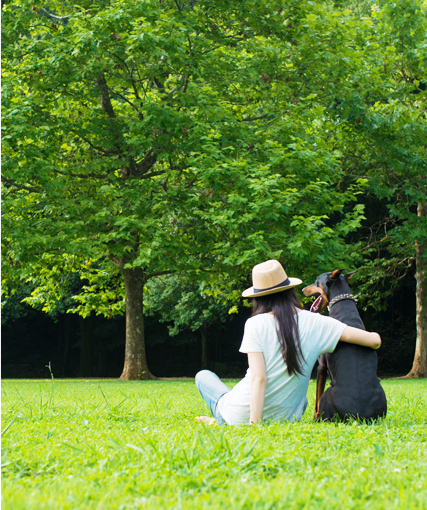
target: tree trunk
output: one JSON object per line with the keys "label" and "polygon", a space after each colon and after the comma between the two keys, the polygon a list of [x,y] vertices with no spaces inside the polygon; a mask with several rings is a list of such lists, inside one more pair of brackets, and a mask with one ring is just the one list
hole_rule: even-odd
{"label": "tree trunk", "polygon": [[[427,251],[427,240],[422,239],[416,243],[416,263],[417,267],[416,276],[417,285],[416,290],[416,316],[417,334],[415,355],[411,371],[407,374],[406,378],[416,378],[427,377],[427,279],[427,265],[426,261]],[[427,202],[420,202],[418,205],[418,216],[427,219]]]}
{"label": "tree trunk", "polygon": [[97,345],[97,355],[98,357],[96,373],[99,377],[104,377],[107,373],[107,355],[104,338],[103,339],[100,335],[98,338]]}
{"label": "tree trunk", "polygon": [[207,325],[203,325],[201,329],[201,345],[202,349],[201,358],[201,368],[203,369],[207,369],[208,367],[208,351],[207,332],[208,328]]}
{"label": "tree trunk", "polygon": [[148,369],[146,359],[144,329],[143,302],[143,290],[145,282],[145,276],[142,269],[137,268],[135,269],[122,269],[125,287],[126,303],[126,339],[124,368],[119,380],[145,380],[153,378]]}
{"label": "tree trunk", "polygon": [[84,318],[79,316],[80,331],[81,335],[80,344],[80,375],[84,377],[92,376],[92,352],[93,330],[93,317],[91,316]]}
{"label": "tree trunk", "polygon": [[62,377],[68,376],[68,356],[70,340],[70,334],[71,330],[70,323],[70,315],[66,314],[63,314],[59,321],[59,329],[60,349],[62,352],[61,368],[62,370]]}

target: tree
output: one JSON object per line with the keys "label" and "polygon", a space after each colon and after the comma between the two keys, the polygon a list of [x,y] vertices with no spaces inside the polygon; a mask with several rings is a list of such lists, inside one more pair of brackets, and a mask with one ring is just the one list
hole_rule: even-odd
{"label": "tree", "polygon": [[384,297],[394,292],[400,281],[415,264],[416,282],[416,312],[417,332],[415,358],[409,377],[427,377],[427,294],[426,271],[427,218],[426,213],[427,183],[427,158],[425,141],[427,137],[425,76],[427,71],[426,64],[425,42],[427,34],[426,6],[421,2],[402,0],[398,2],[384,2],[374,7],[370,24],[371,30],[369,35],[370,47],[364,53],[365,65],[358,77],[353,79],[335,106],[339,120],[347,125],[347,167],[368,180],[368,193],[385,204],[387,212],[382,219],[377,218],[374,225],[370,225],[370,235],[366,243],[361,242],[361,252],[365,257],[363,294],[370,295],[370,301],[378,308],[384,307]]}
{"label": "tree", "polygon": [[215,289],[211,288],[208,281],[195,279],[191,274],[184,273],[164,276],[150,281],[147,286],[146,309],[148,315],[159,314],[162,322],[167,322],[170,336],[174,336],[182,331],[189,330],[199,333],[202,347],[201,362],[202,369],[208,368],[208,337],[213,335],[210,329],[215,324],[215,334],[218,334],[218,328],[226,319],[229,315],[229,311],[235,311],[232,306],[236,299],[236,292],[230,291],[228,295],[228,301],[224,302],[220,297],[214,297]]}
{"label": "tree", "polygon": [[394,199],[390,208],[391,215],[399,221],[391,233],[394,244],[406,255],[409,251],[416,264],[416,314],[417,334],[415,355],[412,369],[407,377],[427,377],[427,228],[427,146],[425,142],[427,138],[427,122],[426,113],[427,99],[426,88],[427,58],[425,50],[425,42],[427,35],[427,8],[425,3],[402,0],[399,4],[385,4],[378,15],[380,23],[378,29],[379,37],[386,39],[389,45],[397,48],[392,58],[386,58],[387,66],[390,70],[388,76],[394,88],[394,96],[387,108],[382,109],[385,119],[394,126],[392,130],[384,130],[388,137],[378,136],[378,144],[383,148],[386,142],[389,155],[393,151],[394,164],[388,172],[389,176],[384,179],[384,174],[380,174],[377,182],[394,191]]}
{"label": "tree", "polygon": [[[126,346],[122,379],[151,378],[145,356],[143,310],[144,288],[149,278],[184,270],[241,276],[257,261],[286,256],[288,269],[303,269],[309,262],[318,265],[351,257],[343,237],[359,225],[364,208],[350,207],[361,182],[342,191],[336,187],[341,178],[340,157],[325,131],[324,108],[310,88],[319,88],[309,76],[321,72],[322,58],[311,58],[309,69],[302,60],[309,55],[304,26],[313,22],[309,15],[310,4],[303,2],[284,11],[279,3],[238,2],[128,1],[84,2],[73,6],[54,1],[39,11],[27,0],[3,4],[4,113],[3,118],[3,250],[9,284],[14,278],[39,277],[46,255],[53,257],[53,276],[67,255],[84,278],[92,265],[112,264],[107,275],[123,280],[126,314]],[[84,314],[98,307],[89,290],[79,311]],[[345,54],[334,59],[338,70],[345,64]],[[330,77],[322,77],[322,87],[330,86]],[[337,216],[332,224],[329,219],[331,210]],[[329,25],[336,25],[334,17],[328,16]],[[328,242],[334,249],[323,249]]]}
{"label": "tree", "polygon": [[[359,195],[360,206],[375,201],[387,210],[382,219],[366,214],[370,223],[364,223],[364,229],[347,240],[354,243],[355,260],[363,267],[359,274],[365,282],[358,290],[366,303],[379,309],[385,309],[384,298],[394,292],[399,283],[415,265],[417,288],[417,327],[416,352],[411,376],[427,376],[427,297],[425,272],[427,231],[426,204],[427,193],[426,120],[426,61],[425,42],[427,34],[426,2],[403,0],[394,3],[386,0],[367,8],[367,2],[345,2],[350,8],[341,12],[315,4],[299,25],[291,24],[302,60],[311,71],[315,61],[321,73],[310,73],[304,84],[309,84],[312,94],[318,94],[318,107],[323,106],[323,114],[329,120],[321,126],[329,130],[329,140],[341,154],[342,188],[363,178],[366,183],[366,196]],[[303,36],[297,32],[302,25],[306,29]],[[336,19],[336,27],[331,22],[331,17]],[[369,235],[364,239],[367,228]]]}
{"label": "tree", "polygon": [[[15,293],[2,301],[2,322],[23,319],[28,312],[29,306],[44,312],[54,321],[64,326],[60,335],[63,339],[62,366],[62,372],[66,375],[66,368],[68,364],[68,351],[70,347],[70,317],[66,313],[75,313],[79,311],[78,302],[75,297],[81,292],[83,283],[75,267],[73,258],[65,255],[58,265],[58,258],[46,255],[42,257],[42,266],[37,274],[27,276],[25,284],[18,286]],[[92,376],[91,370],[92,358],[95,358],[92,335],[93,329],[93,317],[89,314],[83,314],[79,317],[80,335],[79,341],[80,353],[80,367],[79,376]]]}

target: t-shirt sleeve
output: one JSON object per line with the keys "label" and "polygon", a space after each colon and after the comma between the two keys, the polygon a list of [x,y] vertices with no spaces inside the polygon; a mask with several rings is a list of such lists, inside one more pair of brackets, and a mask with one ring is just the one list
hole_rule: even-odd
{"label": "t-shirt sleeve", "polygon": [[256,352],[263,352],[261,341],[261,337],[258,330],[257,331],[256,322],[251,318],[246,321],[245,326],[243,338],[239,351],[243,353]]}
{"label": "t-shirt sleeve", "polygon": [[326,316],[321,315],[317,315],[318,323],[318,335],[320,340],[320,344],[319,346],[321,354],[328,352],[333,352],[343,332],[347,325],[333,318]]}

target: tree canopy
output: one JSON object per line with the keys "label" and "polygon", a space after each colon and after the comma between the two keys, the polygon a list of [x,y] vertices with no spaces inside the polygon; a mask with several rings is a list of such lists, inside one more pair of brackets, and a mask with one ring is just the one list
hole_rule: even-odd
{"label": "tree canopy", "polygon": [[[78,310],[84,314],[91,308],[103,313],[123,306],[123,287],[127,317],[126,350],[122,379],[150,377],[144,354],[143,289],[149,278],[182,270],[241,278],[254,264],[273,257],[283,260],[289,272],[306,274],[347,261],[357,261],[357,253],[344,242],[348,234],[358,228],[363,218],[363,204],[357,202],[358,194],[368,185],[386,187],[381,180],[381,147],[396,135],[399,95],[390,103],[390,84],[396,74],[385,67],[381,52],[390,46],[381,19],[356,17],[351,10],[339,11],[325,3],[301,2],[284,6],[281,2],[201,1],[98,1],[70,5],[53,1],[42,10],[23,0],[3,4],[4,85],[3,90],[3,242],[5,275],[10,285],[14,279],[41,278],[50,283],[66,268],[90,279]],[[368,153],[372,166],[352,174],[347,162],[357,146],[356,159]],[[378,110],[389,113],[389,131],[377,131]],[[425,115],[420,107],[417,114],[408,108],[398,122]],[[108,291],[109,307],[103,305],[97,282]],[[405,86],[421,84],[418,74],[410,74]],[[422,22],[412,41],[422,33]],[[389,49],[385,56],[397,54]]]}

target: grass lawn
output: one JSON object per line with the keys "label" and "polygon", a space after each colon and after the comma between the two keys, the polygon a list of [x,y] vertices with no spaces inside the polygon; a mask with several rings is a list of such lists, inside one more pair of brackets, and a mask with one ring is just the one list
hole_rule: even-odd
{"label": "grass lawn", "polygon": [[315,384],[311,381],[309,389],[309,408],[300,423],[274,423],[251,427],[210,427],[194,422],[195,415],[209,413],[192,381],[125,382],[89,380],[2,380],[2,510],[39,509],[236,509],[329,509],[341,508],[364,509],[427,509],[427,380],[389,380],[383,381],[389,404],[389,415],[377,424],[315,424],[311,422]]}

